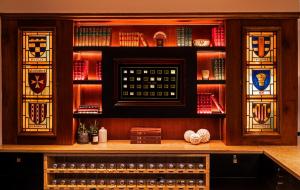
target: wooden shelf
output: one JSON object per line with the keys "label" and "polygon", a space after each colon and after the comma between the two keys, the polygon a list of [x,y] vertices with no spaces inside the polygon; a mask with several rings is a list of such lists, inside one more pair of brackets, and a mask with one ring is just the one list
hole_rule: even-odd
{"label": "wooden shelf", "polygon": [[161,173],[168,174],[202,174],[208,172],[208,170],[206,169],[196,169],[186,170],[188,169],[180,170],[175,169],[173,170],[164,169],[162,170],[146,170],[148,169],[140,170],[131,170],[123,169],[125,170],[115,169],[56,169],[48,168],[47,171],[47,173],[113,173],[118,174],[116,173],[123,174],[163,174]]}
{"label": "wooden shelf", "polygon": [[73,118],[102,118],[103,116],[102,112],[98,113],[80,113],[74,112],[73,114]]}
{"label": "wooden shelf", "polygon": [[226,117],[226,113],[212,113],[210,114],[198,114],[194,117],[205,118],[225,118]]}
{"label": "wooden shelf", "polygon": [[226,80],[197,80],[197,84],[226,84]]}
{"label": "wooden shelf", "polygon": [[102,84],[102,80],[73,80],[73,84]]}
{"label": "wooden shelf", "polygon": [[[225,118],[227,114],[223,113],[213,113],[211,114],[184,114],[178,115],[178,116],[173,114],[169,115],[170,114],[162,115],[158,115],[150,114],[152,115],[147,114],[135,115],[129,117],[134,118],[172,118],[176,117],[177,118]],[[73,113],[73,118],[114,118],[128,118],[128,115],[120,114],[112,114],[94,113],[75,113],[77,112]]]}
{"label": "wooden shelf", "polygon": [[[110,185],[112,186],[106,185],[47,185],[46,188],[51,189],[70,189],[68,188],[74,189],[72,188],[87,189],[97,188],[104,189],[126,189],[127,186],[125,185],[119,186],[121,185]],[[176,186],[169,186],[165,185],[161,186],[155,186],[148,188],[150,186],[146,185],[144,185],[138,186],[140,185],[136,185],[132,186],[128,186],[128,189],[146,189],[144,190],[151,189],[156,189],[156,187],[160,189],[178,189],[174,187]],[[197,185],[193,186],[188,186],[186,185],[179,188],[185,189],[185,187],[188,189],[199,189],[208,190],[209,188],[205,186],[201,186]]]}
{"label": "wooden shelf", "polygon": [[78,47],[73,47],[73,51],[75,52],[86,51],[101,51],[109,49],[136,49],[145,48],[149,49],[164,48],[173,48],[188,49],[196,51],[216,51],[225,52],[226,50],[226,48],[224,47],[199,47],[181,46],[182,47],[176,46],[156,47],[153,47],[131,46],[126,47],[124,46],[82,46]]}

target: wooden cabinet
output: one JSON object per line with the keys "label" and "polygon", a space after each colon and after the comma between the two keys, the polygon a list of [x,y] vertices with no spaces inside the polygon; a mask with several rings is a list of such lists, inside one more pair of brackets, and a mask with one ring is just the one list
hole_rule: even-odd
{"label": "wooden cabinet", "polygon": [[46,154],[44,157],[44,189],[75,189],[97,189],[140,190],[144,189],[153,190],[162,190],[166,189],[171,190],[209,190],[209,154],[203,154],[129,154],[119,155],[106,154]]}
{"label": "wooden cabinet", "polygon": [[[47,15],[40,19],[33,15],[24,16],[3,15],[3,81],[8,81],[3,83],[3,108],[8,109],[3,113],[3,144],[72,144],[76,142],[76,133],[79,122],[90,124],[97,120],[108,129],[108,139],[113,140],[129,139],[129,130],[133,127],[162,127],[162,139],[182,140],[184,132],[189,129],[197,131],[200,127],[210,130],[211,139],[223,140],[226,145],[263,144],[286,145],[295,145],[297,137],[297,82],[297,17],[292,14],[280,15],[264,14],[260,17],[247,17],[242,14],[234,18],[228,17],[204,19],[203,14],[192,18],[178,16],[178,18],[157,15],[147,19],[140,17],[128,17],[120,19],[109,17],[82,18],[77,15],[70,17]],[[55,31],[53,66],[53,115],[52,122],[54,131],[51,136],[36,132],[28,136],[18,133],[25,112],[27,122],[32,124],[37,111],[30,115],[29,107],[20,106],[23,100],[21,80],[22,76],[22,42],[18,37],[22,28],[41,30],[50,27]],[[248,71],[268,74],[269,65],[258,68],[255,65],[258,59],[250,63],[247,59],[247,35],[253,32],[273,32],[276,36],[276,50],[269,54],[275,55],[271,81],[276,79],[276,84],[271,87],[276,95],[262,96],[256,99],[249,98],[247,76],[252,76]],[[160,84],[157,80],[142,84],[124,83],[122,75],[118,69],[123,69],[127,66],[146,66],[149,70],[155,72],[168,64],[179,70],[178,77],[161,76],[173,80],[174,84]],[[269,53],[269,36],[261,36],[264,45],[258,45],[258,57]],[[89,65],[85,71],[79,71],[86,74],[88,78],[76,78],[75,70],[81,68],[81,64]],[[80,107],[84,109],[94,107],[98,111],[91,113],[78,112]],[[192,44],[203,45],[207,39],[211,41],[208,47],[196,47]],[[258,36],[253,36],[250,47],[257,42]],[[256,122],[257,130],[247,130],[254,126],[250,122]],[[139,91],[135,86],[140,86],[150,89]],[[213,41],[218,35],[225,42]],[[219,33],[214,33],[215,28],[224,28]],[[124,90],[125,86],[129,88],[133,87],[133,92]],[[38,123],[35,130],[44,130]],[[134,80],[139,78],[135,75],[128,76]],[[272,132],[262,132],[269,127]],[[155,85],[163,87],[161,92]],[[145,76],[155,80],[155,77]],[[272,106],[270,100],[274,100]]]}
{"label": "wooden cabinet", "polygon": [[0,181],[2,186],[8,189],[13,190],[22,189],[26,190],[35,189],[43,189],[43,155],[38,153],[0,153]]}

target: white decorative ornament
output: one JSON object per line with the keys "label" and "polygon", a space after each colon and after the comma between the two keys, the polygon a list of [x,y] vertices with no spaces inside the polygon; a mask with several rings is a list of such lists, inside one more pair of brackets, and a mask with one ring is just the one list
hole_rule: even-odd
{"label": "white decorative ornament", "polygon": [[197,132],[197,133],[200,137],[200,139],[201,143],[205,143],[209,141],[210,139],[210,134],[208,130],[206,129],[199,129]]}
{"label": "white decorative ornament", "polygon": [[190,136],[193,134],[195,134],[195,132],[191,130],[187,130],[184,134],[184,139],[188,142],[190,142]]}
{"label": "white decorative ornament", "polygon": [[196,133],[192,134],[191,133],[190,140],[191,144],[196,145],[200,143],[201,141],[200,135]]}

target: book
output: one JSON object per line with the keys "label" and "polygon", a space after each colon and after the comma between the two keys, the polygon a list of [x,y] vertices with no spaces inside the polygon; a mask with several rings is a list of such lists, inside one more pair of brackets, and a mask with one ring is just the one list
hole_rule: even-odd
{"label": "book", "polygon": [[133,144],[161,144],[161,140],[131,140],[130,143]]}
{"label": "book", "polygon": [[131,136],[137,135],[142,136],[140,135],[148,136],[152,136],[161,135],[161,128],[148,128],[138,127],[134,127],[136,128],[131,128],[130,133]]}
{"label": "book", "polygon": [[147,47],[148,45],[146,40],[144,39],[143,34],[143,33],[138,34],[140,35],[140,38],[141,44],[143,47]]}
{"label": "book", "polygon": [[132,140],[161,140],[161,136],[160,135],[158,136],[146,136],[140,135],[142,136],[138,135],[131,135],[130,138]]}
{"label": "book", "polygon": [[219,103],[214,96],[215,95],[211,95],[211,97],[212,101],[217,108],[219,112],[220,111],[221,113],[225,113],[225,112],[223,108]]}
{"label": "book", "polygon": [[181,47],[184,46],[192,46],[192,28],[188,27],[179,27],[177,28],[176,29],[176,36],[177,46]]}
{"label": "book", "polygon": [[200,114],[208,114],[212,113],[212,102],[211,95],[213,94],[209,93],[201,93],[197,94],[197,113]]}
{"label": "book", "polygon": [[211,37],[212,45],[218,47],[224,47],[225,45],[225,33],[224,26],[215,26],[217,27],[213,27],[211,31]]}

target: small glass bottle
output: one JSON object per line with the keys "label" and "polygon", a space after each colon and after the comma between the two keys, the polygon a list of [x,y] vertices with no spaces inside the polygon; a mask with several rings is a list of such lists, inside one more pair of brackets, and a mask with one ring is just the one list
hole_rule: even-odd
{"label": "small glass bottle", "polygon": [[106,143],[107,141],[107,131],[104,127],[101,127],[100,131],[99,129],[99,142],[102,143]]}
{"label": "small glass bottle", "polygon": [[93,144],[98,144],[99,142],[98,130],[97,133],[92,133],[91,136],[92,141],[90,142]]}

